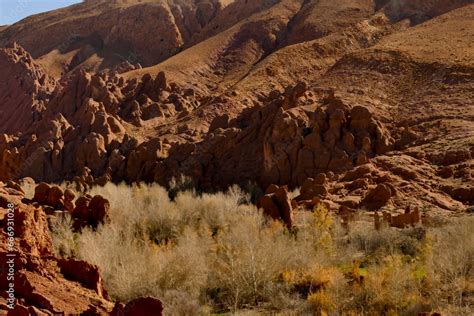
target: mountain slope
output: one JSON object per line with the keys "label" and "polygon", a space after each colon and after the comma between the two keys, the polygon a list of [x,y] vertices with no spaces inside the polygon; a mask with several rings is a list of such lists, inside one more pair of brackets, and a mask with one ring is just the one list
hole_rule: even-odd
{"label": "mountain slope", "polygon": [[[299,186],[308,178],[324,173],[335,186],[328,190],[326,198],[336,202],[353,193],[360,198],[381,179],[394,187],[394,206],[401,207],[413,198],[440,209],[461,210],[473,202],[473,73],[474,5],[469,1],[412,2],[355,0],[325,1],[276,0],[272,1],[236,1],[217,1],[90,1],[53,12],[31,17],[0,31],[0,43],[19,42],[14,48],[1,49],[0,62],[9,75],[1,86],[3,135],[0,144],[4,153],[0,160],[0,177],[4,179],[31,176],[37,180],[58,181],[69,179],[96,181],[155,181],[165,185],[180,174],[191,176],[198,187],[205,189],[223,188],[234,183],[244,185],[253,181],[263,188],[272,183]],[[370,186],[352,193],[337,184],[347,173],[364,164],[371,164],[376,171],[368,178]],[[117,57],[131,51],[136,53],[127,64]],[[17,105],[12,91],[27,96]],[[57,32],[40,44],[39,35]],[[68,30],[80,33],[70,44]],[[17,78],[33,77],[27,85]],[[139,59],[145,67],[134,65]]]}

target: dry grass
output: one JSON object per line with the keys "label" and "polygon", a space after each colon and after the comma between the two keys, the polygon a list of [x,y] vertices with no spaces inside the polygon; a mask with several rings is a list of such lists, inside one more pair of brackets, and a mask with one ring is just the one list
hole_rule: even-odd
{"label": "dry grass", "polygon": [[207,194],[176,190],[170,197],[170,193],[158,186],[130,186],[109,184],[104,187],[95,187],[92,193],[105,195],[112,202],[111,222],[99,227],[96,231],[86,230],[79,234],[72,234],[68,218],[60,219],[53,228],[53,237],[57,253],[63,256],[76,256],[99,266],[110,294],[114,299],[125,302],[139,296],[150,295],[162,299],[168,315],[191,315],[229,312],[233,314],[247,315],[267,313],[302,314],[327,313],[331,315],[352,314],[385,315],[411,315],[421,311],[443,311],[449,314],[463,315],[472,312],[474,239],[471,230],[474,223],[473,218],[464,218],[446,225],[426,230],[421,228],[403,230],[385,229],[381,231],[354,229],[348,234],[337,223],[326,209],[319,207],[312,212],[296,213],[296,229],[290,232],[280,223],[265,219],[255,207],[247,203],[251,198],[235,187],[225,193]]}
{"label": "dry grass", "polygon": [[426,255],[427,269],[432,277],[429,279],[432,283],[429,289],[435,305],[440,309],[445,309],[447,314],[472,314],[474,306],[474,234],[473,230],[474,224],[474,217],[456,219],[451,225],[446,225],[443,229],[433,230],[430,235],[427,244]]}

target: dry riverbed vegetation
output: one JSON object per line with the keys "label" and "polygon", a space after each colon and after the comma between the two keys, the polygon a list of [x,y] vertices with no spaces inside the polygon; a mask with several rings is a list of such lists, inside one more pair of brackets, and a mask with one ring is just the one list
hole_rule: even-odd
{"label": "dry riverbed vegetation", "polygon": [[126,302],[137,297],[152,296],[161,299],[168,315],[286,313],[308,315],[326,313],[330,315],[413,315],[425,311],[436,311],[451,315],[469,314],[473,309],[474,279],[474,218],[466,216],[448,220],[433,227],[418,227],[401,230],[388,227],[376,232],[370,224],[351,227],[347,232],[324,207],[319,206],[312,212],[296,212],[295,217],[296,227],[290,232],[281,223],[267,220],[249,201],[248,196],[235,186],[225,193],[199,194],[190,190],[177,193],[172,201],[164,188],[157,186],[132,186],[107,184],[93,189],[92,194],[100,194],[111,200],[111,221],[95,230],[85,229],[79,233],[72,232],[70,219],[63,217],[52,226],[52,233],[57,254],[66,257],[77,257],[99,266],[110,295],[114,300]]}

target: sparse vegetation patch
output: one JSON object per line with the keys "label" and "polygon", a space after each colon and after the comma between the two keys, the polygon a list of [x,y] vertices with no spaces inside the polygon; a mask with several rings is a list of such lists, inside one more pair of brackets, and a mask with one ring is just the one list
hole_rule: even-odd
{"label": "sparse vegetation patch", "polygon": [[463,217],[434,228],[419,227],[406,229],[386,228],[376,231],[371,226],[342,228],[328,210],[319,204],[312,212],[296,212],[294,227],[290,230],[282,223],[265,218],[253,205],[247,203],[249,197],[235,186],[226,193],[198,194],[192,191],[176,192],[173,201],[165,189],[158,186],[129,186],[108,184],[103,187],[94,187],[91,193],[106,196],[112,205],[110,222],[99,226],[96,230],[84,229],[79,233],[73,233],[67,218],[57,221],[52,232],[57,255],[76,257],[98,265],[105,280],[105,285],[113,299],[124,302],[143,296],[153,296],[161,299],[168,314],[177,315],[250,312],[255,313],[296,313],[300,314],[327,313],[331,315],[352,314],[382,315],[411,315],[426,311],[438,311],[448,314],[467,315],[472,308],[474,289],[474,235],[471,230],[474,223],[473,217]]}

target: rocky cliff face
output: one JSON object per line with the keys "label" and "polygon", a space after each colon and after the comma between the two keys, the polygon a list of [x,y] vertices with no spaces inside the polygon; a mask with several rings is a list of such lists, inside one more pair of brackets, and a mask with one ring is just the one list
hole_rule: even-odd
{"label": "rocky cliff face", "polygon": [[[14,285],[15,309],[9,311],[9,314],[18,315],[36,315],[57,313],[78,314],[85,312],[100,314],[105,314],[113,308],[113,304],[108,299],[107,294],[103,287],[98,268],[85,262],[55,258],[53,246],[49,232],[47,218],[42,205],[25,199],[24,193],[19,186],[13,183],[6,184],[0,183],[0,225],[2,229],[0,253],[2,265],[0,272],[2,280],[0,286],[3,291],[7,291],[10,287],[7,280],[11,281]],[[7,229],[10,220],[14,225],[14,234],[15,238],[11,250],[8,241]],[[0,309],[4,311],[8,310],[9,301],[2,297],[0,301]],[[14,279],[7,279],[7,275],[11,268]]]}
{"label": "rocky cliff face", "polygon": [[0,97],[2,101],[2,106],[0,110],[0,116],[2,123],[0,128],[0,132],[12,134],[20,133],[36,121],[41,120],[41,113],[45,110],[56,84],[55,80],[50,77],[33,59],[30,54],[17,44],[15,44],[10,47],[0,50],[0,67],[2,70],[2,77],[0,80]]}
{"label": "rocky cliff face", "polygon": [[[414,195],[423,199],[425,190],[449,202],[444,204],[425,197],[426,204],[447,209],[462,208],[473,202],[469,195],[473,186],[473,77],[472,50],[474,6],[467,1],[412,2],[355,0],[335,1],[235,1],[91,1],[27,19],[0,31],[0,44],[19,43],[0,49],[0,63],[7,76],[0,78],[1,117],[0,156],[0,179],[30,176],[39,181],[60,181],[67,179],[91,183],[109,181],[155,181],[165,185],[180,174],[191,176],[199,187],[206,189],[223,188],[234,183],[244,185],[252,181],[264,188],[271,184],[301,186],[307,178],[323,173],[335,181],[358,166],[386,159],[415,164],[426,166],[423,176],[407,175],[416,186]],[[396,163],[385,171],[406,173],[397,169]],[[397,203],[403,205],[407,200],[399,199]]]}
{"label": "rocky cliff face", "polygon": [[[0,238],[0,278],[0,290],[5,294],[0,297],[0,311],[6,315],[51,315],[55,314],[78,315],[161,315],[163,307],[160,301],[154,298],[138,298],[125,305],[111,302],[103,283],[99,268],[84,261],[56,257],[49,229],[52,222],[60,220],[69,211],[78,223],[77,213],[99,214],[108,209],[108,201],[97,195],[84,207],[83,201],[87,196],[80,197],[74,202],[74,194],[69,189],[64,192],[58,186],[50,187],[43,183],[36,186],[34,199],[27,198],[19,183],[9,181],[6,183],[0,182],[0,227],[2,231]],[[68,204],[76,204],[75,210],[68,209]],[[90,221],[84,224],[95,226]],[[9,309],[12,304],[15,309]]]}

